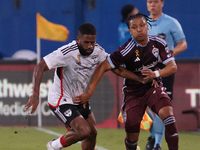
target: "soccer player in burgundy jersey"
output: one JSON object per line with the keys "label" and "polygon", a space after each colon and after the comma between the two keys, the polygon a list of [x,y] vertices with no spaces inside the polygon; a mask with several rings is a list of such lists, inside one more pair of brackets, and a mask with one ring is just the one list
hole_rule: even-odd
{"label": "soccer player in burgundy jersey", "polygon": [[[162,119],[166,129],[165,132],[165,136],[169,149],[170,150],[178,150],[178,133],[172,107],[169,96],[166,94],[165,90],[162,86],[161,82],[160,77],[165,77],[170,75],[176,72],[177,68],[174,58],[169,50],[165,41],[155,36],[151,36],[147,34],[148,28],[149,18],[143,14],[139,13],[129,17],[127,23],[129,30],[132,36],[125,44],[120,47],[112,54],[96,69],[87,92],[75,97],[73,102],[80,103],[86,103],[93,93],[104,72],[117,68],[123,65],[126,69],[134,73],[140,78],[153,80],[153,79],[157,80],[159,86],[157,87],[152,86],[152,82],[142,83],[134,78],[129,77],[125,78],[123,90],[124,94],[122,109],[122,114],[125,125],[126,136],[125,140],[126,150],[136,150],[140,129],[140,124],[143,115],[147,106],[148,106]],[[158,59],[160,58],[166,66],[165,68],[159,70],[158,65]]]}
{"label": "soccer player in burgundy jersey", "polygon": [[[180,23],[179,24],[178,20],[164,13],[163,13],[162,9],[164,6],[164,0],[147,0],[147,9],[153,22],[151,22],[151,26],[148,31],[148,34],[155,35],[159,37],[160,37],[166,41],[171,52],[175,55],[177,55],[183,52],[187,49],[187,44],[185,35]],[[153,150],[151,149],[157,150],[161,150],[161,144],[164,133],[165,128],[163,123],[161,119],[156,115],[154,115],[150,109],[148,109],[148,113],[152,119],[154,121],[153,122],[149,131],[150,135],[148,139],[148,143],[146,145],[145,150]],[[174,82],[175,74],[172,74],[172,75],[162,78],[163,86],[166,88],[166,92],[168,95],[172,100],[173,102],[173,86]],[[159,68],[162,68],[161,69],[166,66],[161,62],[159,62]]]}

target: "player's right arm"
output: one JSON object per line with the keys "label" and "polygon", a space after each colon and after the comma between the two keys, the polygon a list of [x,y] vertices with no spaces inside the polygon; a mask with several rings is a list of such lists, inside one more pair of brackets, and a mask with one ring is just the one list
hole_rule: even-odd
{"label": "player's right arm", "polygon": [[31,114],[33,114],[37,108],[39,101],[39,97],[40,85],[42,80],[43,74],[44,71],[49,70],[48,66],[47,65],[43,59],[39,64],[38,63],[34,69],[32,80],[33,88],[33,92],[29,99],[28,103],[26,104],[24,109],[25,109],[26,112],[32,105]]}
{"label": "player's right arm", "polygon": [[[130,71],[125,68],[121,67],[116,68],[118,69],[113,69],[112,72],[121,77],[136,81],[141,83],[144,84],[151,82],[152,82],[152,79],[145,79],[141,76],[139,76],[134,73]],[[155,85],[157,82],[156,81],[152,84]]]}
{"label": "player's right arm", "polygon": [[105,72],[112,69],[112,68],[107,59],[103,61],[97,68],[94,73],[88,89],[87,92],[84,93],[78,96],[74,97],[73,101],[76,103],[83,104],[87,102],[92,95],[95,90],[96,87],[102,77]]}

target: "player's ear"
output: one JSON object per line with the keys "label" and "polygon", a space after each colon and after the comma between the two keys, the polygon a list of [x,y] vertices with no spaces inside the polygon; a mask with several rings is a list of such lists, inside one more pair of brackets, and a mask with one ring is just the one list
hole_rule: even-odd
{"label": "player's ear", "polygon": [[78,43],[79,38],[80,37],[76,36],[76,40]]}

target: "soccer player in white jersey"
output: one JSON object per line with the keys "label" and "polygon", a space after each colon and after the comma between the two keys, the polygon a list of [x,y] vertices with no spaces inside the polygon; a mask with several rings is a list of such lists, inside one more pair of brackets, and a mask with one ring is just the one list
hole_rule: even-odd
{"label": "soccer player in white jersey", "polygon": [[51,69],[55,67],[54,81],[53,85],[49,91],[48,98],[48,103],[50,108],[57,117],[65,124],[66,128],[70,127],[66,134],[55,140],[53,140],[47,143],[47,150],[59,150],[64,147],[67,147],[79,141],[83,141],[81,145],[83,150],[94,150],[96,139],[97,131],[95,127],[95,119],[90,107],[89,103],[84,104],[74,104],[73,97],[81,94],[86,91],[89,81],[92,76],[96,66],[105,60],[108,55],[102,47],[96,43],[96,29],[91,23],[85,23],[80,25],[78,29],[78,35],[75,40],[68,44],[61,47],[44,57],[42,61],[35,67],[33,75],[33,93],[30,97],[28,102],[25,107],[25,110],[28,110],[31,106],[31,113],[34,113],[38,105],[39,99],[39,89],[42,78],[43,72]]}
{"label": "soccer player in white jersey", "polygon": [[[46,146],[48,150],[59,150],[63,148],[63,147],[67,147],[81,140],[81,146],[83,150],[94,150],[96,142],[97,131],[95,127],[95,118],[91,110],[91,108],[88,102],[84,104],[76,104],[72,101],[74,97],[81,94],[85,92],[87,88],[94,71],[97,65],[102,63],[106,59],[108,55],[102,47],[96,43],[96,30],[95,26],[89,23],[85,23],[80,25],[78,29],[78,35],[75,41],[61,47],[44,57],[42,61],[35,67],[33,74],[33,93],[30,97],[28,102],[25,106],[25,112],[31,107],[31,115],[35,112],[39,102],[39,97],[40,85],[44,71],[46,71],[55,68],[54,82],[48,94],[48,103],[50,108],[53,112],[65,125],[68,130],[66,134],[55,140],[49,141]],[[151,80],[146,80],[138,77],[131,72],[121,67],[121,69],[117,69],[113,70],[117,75],[124,77],[128,77],[134,79],[143,83],[149,82]]]}
{"label": "soccer player in white jersey", "polygon": [[[151,27],[149,26],[148,34],[155,35],[163,39],[167,42],[169,48],[173,54],[174,55],[180,54],[181,53],[185,50],[187,49],[187,44],[184,33],[180,24],[176,19],[162,12],[162,9],[164,5],[164,0],[147,0],[147,8],[153,21],[152,23],[151,21]],[[150,132],[150,137],[148,138],[148,142],[145,148],[145,150],[153,150],[151,149],[157,150],[161,150],[161,144],[164,132],[164,125],[161,120],[156,114],[155,118],[154,116],[151,111],[152,110],[148,110],[148,113],[151,117],[153,121],[152,125],[149,132]],[[167,77],[161,79],[165,88],[166,86],[166,91],[170,98],[173,99],[173,90],[174,78],[174,74]],[[164,68],[165,66],[161,61],[159,64],[159,68]],[[176,43],[176,46],[174,46],[174,43]]]}

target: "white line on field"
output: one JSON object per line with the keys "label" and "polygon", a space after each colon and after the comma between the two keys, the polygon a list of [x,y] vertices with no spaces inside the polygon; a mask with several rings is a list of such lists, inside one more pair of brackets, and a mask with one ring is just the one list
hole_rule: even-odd
{"label": "white line on field", "polygon": [[[38,130],[44,132],[48,134],[54,135],[59,137],[63,135],[63,134],[58,133],[44,128],[38,127],[35,128]],[[100,150],[109,150],[100,146],[98,146],[96,144],[95,149]],[[79,144],[82,142],[78,142]]]}

